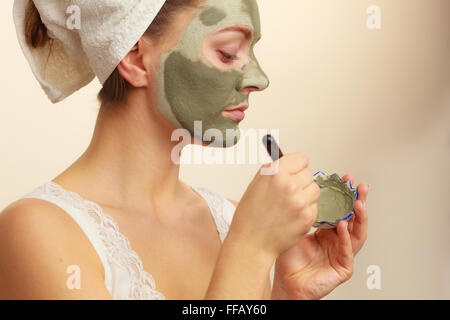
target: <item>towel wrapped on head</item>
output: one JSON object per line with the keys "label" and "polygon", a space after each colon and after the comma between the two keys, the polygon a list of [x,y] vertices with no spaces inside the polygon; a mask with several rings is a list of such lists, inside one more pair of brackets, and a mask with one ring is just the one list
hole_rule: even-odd
{"label": "towel wrapped on head", "polygon": [[[47,28],[49,37],[54,40],[41,47],[34,48],[28,43],[25,34],[25,27],[26,9],[30,0],[14,0],[13,15],[18,39],[23,52],[28,61],[35,76],[50,100],[55,104],[91,82],[96,76],[102,85],[105,82],[117,66],[148,28],[166,1],[163,0],[33,0],[43,22]],[[79,24],[72,20],[78,19]]]}

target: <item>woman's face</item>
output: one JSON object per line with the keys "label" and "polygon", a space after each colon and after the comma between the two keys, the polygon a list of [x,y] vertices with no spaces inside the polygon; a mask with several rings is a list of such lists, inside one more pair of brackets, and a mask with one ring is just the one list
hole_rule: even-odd
{"label": "woman's face", "polygon": [[[184,29],[175,45],[161,55],[159,70],[157,74],[158,100],[158,110],[175,128],[186,128],[196,139],[201,140],[206,130],[216,128],[216,132],[209,131],[214,146],[226,147],[234,145],[239,138],[226,142],[226,129],[237,130],[243,113],[223,111],[248,105],[249,92],[264,89],[269,85],[269,80],[260,67],[253,51],[254,46],[261,36],[259,11],[256,0],[208,0],[202,2],[194,17]],[[194,121],[201,121],[201,128],[194,129]]]}

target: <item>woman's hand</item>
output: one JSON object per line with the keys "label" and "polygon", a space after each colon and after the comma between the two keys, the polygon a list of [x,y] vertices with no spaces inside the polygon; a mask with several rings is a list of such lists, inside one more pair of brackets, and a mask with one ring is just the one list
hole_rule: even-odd
{"label": "woman's hand", "polygon": [[[320,195],[320,187],[314,182],[313,173],[308,168],[309,158],[304,154],[299,152],[286,155],[275,162],[264,165],[251,182],[237,206],[226,238],[221,248],[205,298],[226,300],[231,299],[261,299],[268,292],[266,284],[270,284],[270,270],[277,257],[297,243],[303,235],[307,233],[313,225],[317,217],[317,201]],[[272,165],[278,166],[277,170],[269,170]]]}
{"label": "woman's hand", "polygon": [[[276,262],[272,295],[272,299],[294,300],[305,299],[320,299],[328,294],[339,285],[352,277],[354,256],[362,247],[366,239],[368,220],[365,204],[370,185],[364,183],[357,186],[358,199],[354,204],[355,215],[347,222],[341,220],[335,229],[318,229],[312,234],[304,235],[297,244],[279,256]],[[349,175],[343,175],[342,180],[349,180],[353,185],[353,177]]]}
{"label": "woman's hand", "polygon": [[[247,248],[248,253],[262,255],[269,261],[270,267],[277,257],[297,243],[303,235],[307,234],[316,221],[318,210],[317,201],[320,195],[320,188],[314,181],[313,172],[308,168],[309,158],[301,152],[296,152],[284,156],[275,162],[262,166],[261,171],[257,173],[245,192],[236,209],[227,238],[228,242],[233,242],[241,248]],[[279,167],[271,174],[262,174],[262,169],[267,169],[274,165]]]}

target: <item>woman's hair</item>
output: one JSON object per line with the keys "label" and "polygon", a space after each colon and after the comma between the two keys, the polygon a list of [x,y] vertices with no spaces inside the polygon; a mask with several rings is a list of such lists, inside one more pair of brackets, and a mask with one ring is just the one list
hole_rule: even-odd
{"label": "woman's hair", "polygon": [[[157,40],[162,37],[179,10],[185,8],[194,7],[200,0],[167,0],[149,27],[145,32],[145,34]],[[48,42],[52,43],[48,35],[46,26],[43,24],[38,11],[32,0],[30,0],[26,9],[25,30],[25,34],[27,41],[32,47],[36,48],[45,46]],[[124,99],[131,86],[120,74],[117,66],[104,84],[98,95],[98,99],[102,105],[111,105]]]}

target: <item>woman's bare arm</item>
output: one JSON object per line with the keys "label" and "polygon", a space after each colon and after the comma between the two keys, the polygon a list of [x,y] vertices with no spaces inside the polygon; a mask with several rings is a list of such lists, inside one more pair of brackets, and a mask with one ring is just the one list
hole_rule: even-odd
{"label": "woman's bare arm", "polygon": [[[0,215],[0,299],[112,299],[103,282],[103,267],[94,248],[75,221],[58,207],[45,201],[34,199],[21,199],[7,207]],[[80,279],[80,288],[77,288],[76,279]]]}
{"label": "woman's bare arm", "polygon": [[259,300],[263,299],[266,293],[267,285],[267,280],[274,258],[264,255],[260,250],[256,250],[247,245],[245,241],[235,238],[230,232],[225,240],[220,252],[209,287],[205,296],[205,300],[231,300],[235,299],[240,300]]}
{"label": "woman's bare arm", "polygon": [[[266,276],[264,293],[262,299],[263,300],[270,300],[272,295],[272,290],[270,276],[270,272]],[[235,207],[236,208],[240,202],[227,198]]]}
{"label": "woman's bare arm", "polygon": [[[274,261],[273,257],[264,256],[263,253],[248,246],[244,239],[238,239],[233,236],[232,229],[229,233],[223,244],[205,299],[207,300],[218,299],[253,299],[257,300],[266,299],[270,299],[270,269]],[[230,199],[229,199],[237,208],[238,202]]]}

